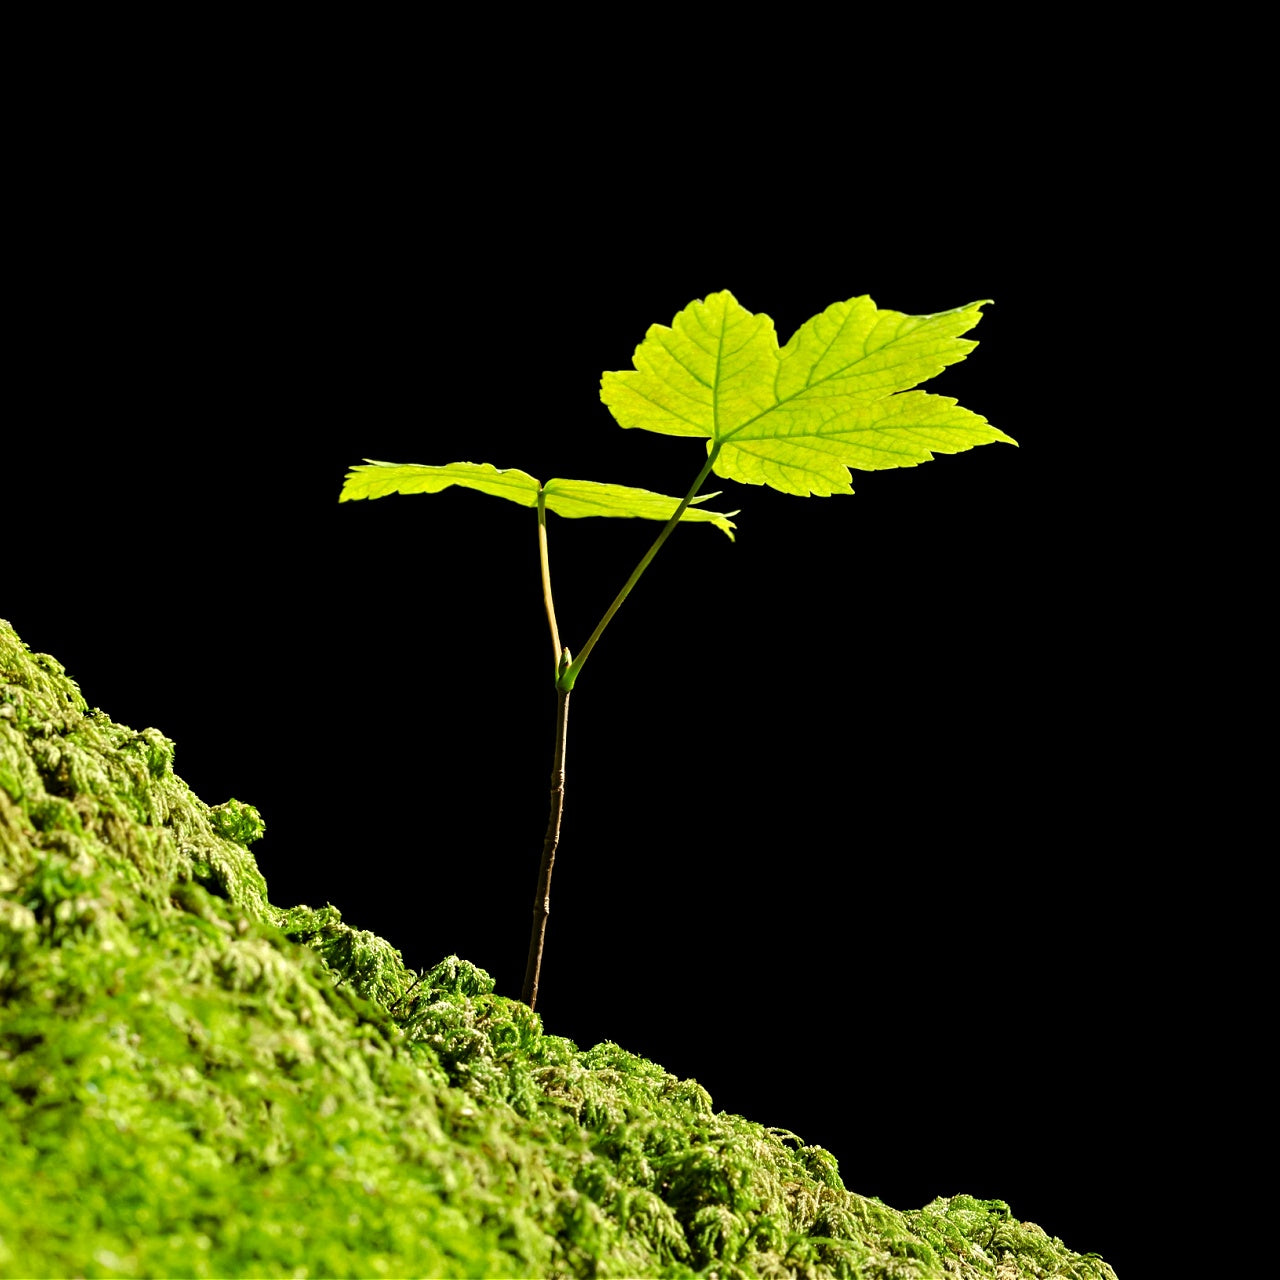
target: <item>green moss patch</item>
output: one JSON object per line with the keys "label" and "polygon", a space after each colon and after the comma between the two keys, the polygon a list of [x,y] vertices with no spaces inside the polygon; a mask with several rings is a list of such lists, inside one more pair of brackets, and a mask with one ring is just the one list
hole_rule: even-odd
{"label": "green moss patch", "polygon": [[715,1111],[706,1090],[608,1042],[586,1050],[551,1034],[523,1004],[495,996],[489,975],[456,956],[415,975],[388,942],[344,924],[335,908],[276,908],[248,847],[264,830],[256,809],[235,799],[209,807],[173,773],[174,744],[154,729],[134,732],[87,705],[56,659],[34,653],[0,620],[0,1175],[0,1276],[632,1276],[938,1278],[1114,1280],[1112,1268],[1011,1217],[1007,1205],[959,1196],[904,1214],[844,1189],[833,1156],[789,1133]]}

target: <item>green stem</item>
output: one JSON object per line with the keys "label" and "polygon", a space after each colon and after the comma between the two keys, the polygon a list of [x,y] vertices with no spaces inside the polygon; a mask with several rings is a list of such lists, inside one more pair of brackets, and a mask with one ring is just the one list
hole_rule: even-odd
{"label": "green stem", "polygon": [[602,634],[641,576],[678,523],[712,469],[720,448],[718,441],[710,450],[706,462],[689,490],[650,548],[627,580],[578,655],[559,678],[556,686],[563,691],[571,690],[582,667]]}
{"label": "green stem", "polygon": [[554,653],[553,660],[558,665],[563,651],[559,636],[550,581],[549,561],[546,526],[545,493],[539,488],[537,508],[539,550],[544,602],[550,628]]}

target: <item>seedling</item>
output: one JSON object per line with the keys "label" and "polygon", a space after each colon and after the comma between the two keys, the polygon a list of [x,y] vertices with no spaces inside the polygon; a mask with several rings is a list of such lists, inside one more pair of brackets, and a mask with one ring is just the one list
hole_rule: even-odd
{"label": "seedling", "polygon": [[[457,484],[535,508],[543,591],[553,650],[557,711],[549,816],[539,872],[522,999],[535,1008],[549,907],[549,891],[563,812],[567,715],[570,693],[601,636],[675,527],[682,522],[710,523],[733,539],[733,514],[707,510],[701,504],[718,495],[698,493],[710,475],[804,497],[853,493],[849,467],[870,470],[917,465],[940,453],[957,453],[991,441],[1017,442],[950,398],[910,389],[966,357],[977,343],[960,337],[977,324],[984,301],[935,315],[913,316],[878,310],[867,296],[836,303],[805,323],[780,350],[771,318],[747,312],[728,291],[691,303],[667,326],[653,325],[634,354],[632,371],[604,373],[601,397],[621,427],[706,439],[706,459],[683,499],[619,485],[557,479],[542,483],[522,471],[466,462],[432,466],[367,461],[348,472],[339,501],[403,494],[435,493]],[[551,588],[547,536],[547,511],[569,518],[594,516],[660,519],[664,526],[575,657],[560,640]]]}

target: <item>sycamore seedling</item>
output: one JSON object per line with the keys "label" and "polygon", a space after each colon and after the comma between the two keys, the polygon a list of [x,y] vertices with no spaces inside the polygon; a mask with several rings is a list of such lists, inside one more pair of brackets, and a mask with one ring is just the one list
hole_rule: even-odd
{"label": "sycamore seedling", "polygon": [[[522,471],[466,462],[435,466],[367,461],[348,472],[339,501],[403,494],[434,493],[458,484],[535,509],[544,597],[554,655],[557,712],[550,809],[538,880],[522,999],[535,1008],[549,907],[549,890],[563,812],[567,709],[577,678],[608,625],[678,523],[707,522],[733,538],[732,514],[706,510],[700,489],[710,475],[804,497],[853,493],[849,468],[871,470],[917,465],[940,453],[957,453],[992,441],[1017,442],[950,398],[910,389],[966,356],[978,344],[960,337],[978,323],[983,301],[935,315],[913,316],[878,309],[868,296],[835,303],[803,325],[780,350],[771,318],[746,311],[728,291],[691,303],[667,326],[653,325],[633,355],[634,370],[603,374],[601,397],[621,427],[705,439],[705,461],[683,499],[619,485],[556,478],[542,483]],[[547,538],[547,511],[569,518],[596,516],[664,520],[664,526],[575,657],[560,641],[551,588]]]}

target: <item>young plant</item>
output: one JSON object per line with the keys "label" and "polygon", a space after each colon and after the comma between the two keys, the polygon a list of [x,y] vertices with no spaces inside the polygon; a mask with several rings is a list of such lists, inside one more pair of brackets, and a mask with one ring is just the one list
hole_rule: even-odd
{"label": "young plant", "polygon": [[[935,315],[913,316],[878,309],[867,296],[836,303],[804,324],[780,350],[771,318],[746,311],[728,291],[691,303],[667,326],[653,325],[634,354],[632,371],[604,373],[601,397],[621,427],[705,439],[706,460],[682,499],[619,485],[556,479],[542,483],[522,471],[466,462],[435,466],[368,461],[347,473],[339,501],[403,494],[433,493],[458,484],[536,509],[543,592],[554,654],[557,713],[549,818],[541,858],[522,999],[535,1008],[549,907],[549,890],[563,812],[567,715],[570,692],[601,636],[677,523],[708,522],[733,538],[732,514],[706,510],[701,504],[718,494],[698,494],[709,475],[801,496],[852,494],[850,467],[867,470],[909,466],[994,441],[1016,442],[949,397],[909,390],[967,355],[978,344],[960,337],[977,324],[984,301]],[[569,518],[592,516],[637,517],[666,522],[576,656],[561,644],[551,589],[546,526],[547,511]]]}

